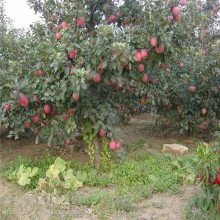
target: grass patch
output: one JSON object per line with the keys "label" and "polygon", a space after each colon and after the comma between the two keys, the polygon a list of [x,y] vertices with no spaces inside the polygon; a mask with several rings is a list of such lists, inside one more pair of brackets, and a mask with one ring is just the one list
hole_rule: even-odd
{"label": "grass patch", "polygon": [[[78,179],[84,181],[84,187],[77,191],[69,191],[65,196],[66,201],[70,203],[71,205],[80,206],[92,207],[93,211],[104,219],[110,215],[136,211],[138,207],[136,204],[142,200],[147,198],[156,192],[164,192],[170,190],[174,192],[177,192],[189,174],[193,173],[194,164],[197,162],[194,159],[194,155],[190,154],[182,157],[178,157],[166,154],[158,153],[151,154],[143,148],[143,143],[141,140],[137,145],[139,150],[129,152],[124,159],[117,162],[113,162],[110,166],[104,170],[102,175],[100,176],[97,169],[87,164],[79,164],[74,161],[70,161],[70,165],[73,169]],[[46,171],[50,165],[54,163],[55,158],[46,156],[32,160],[22,157],[18,157],[1,168],[5,177],[16,169],[22,164],[27,167],[39,167],[39,173],[32,180],[30,185],[28,185],[27,189],[33,189],[37,187],[39,178],[44,178]]]}

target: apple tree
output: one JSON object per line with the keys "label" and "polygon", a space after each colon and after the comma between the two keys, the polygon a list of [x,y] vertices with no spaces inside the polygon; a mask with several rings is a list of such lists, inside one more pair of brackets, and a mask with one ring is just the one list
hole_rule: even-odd
{"label": "apple tree", "polygon": [[[189,103],[196,104],[208,95],[202,91],[193,97],[195,84],[202,86],[200,80],[202,74],[212,68],[215,73],[209,72],[207,79],[211,81],[219,70],[214,68],[214,63],[208,63],[216,52],[215,43],[206,43],[215,35],[209,32],[209,28],[213,27],[218,9],[216,3],[197,1],[154,0],[150,1],[132,0],[117,1],[109,0],[56,1],[52,0],[40,1],[28,0],[30,6],[37,12],[42,14],[43,22],[33,25],[31,32],[26,37],[25,51],[12,69],[6,69],[13,74],[17,64],[19,71],[11,85],[11,93],[8,101],[4,103],[1,115],[2,121],[10,127],[10,135],[17,137],[28,128],[36,135],[36,141],[42,137],[49,145],[64,144],[71,144],[77,132],[82,131],[84,140],[88,146],[88,151],[91,161],[101,166],[101,155],[108,155],[108,146],[113,150],[120,148],[121,144],[114,132],[114,126],[124,119],[120,114],[119,109],[121,105],[130,108],[136,105],[139,100],[142,104],[149,103],[152,111],[161,114],[170,120],[170,111],[175,119],[179,117],[179,107],[187,108],[187,112],[182,117],[187,121],[191,115],[193,120],[195,110]],[[210,3],[215,13],[211,14],[209,9]],[[206,71],[205,64],[209,64]],[[215,103],[220,101],[214,98]],[[208,55],[206,60],[204,53]]]}

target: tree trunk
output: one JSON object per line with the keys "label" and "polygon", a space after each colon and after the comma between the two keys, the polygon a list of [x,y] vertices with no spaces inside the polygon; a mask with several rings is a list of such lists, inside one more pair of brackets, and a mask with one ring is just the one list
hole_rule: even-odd
{"label": "tree trunk", "polygon": [[101,150],[101,146],[100,141],[98,137],[97,137],[93,140],[94,150],[94,161],[96,166],[98,166],[100,176],[102,173],[102,163]]}

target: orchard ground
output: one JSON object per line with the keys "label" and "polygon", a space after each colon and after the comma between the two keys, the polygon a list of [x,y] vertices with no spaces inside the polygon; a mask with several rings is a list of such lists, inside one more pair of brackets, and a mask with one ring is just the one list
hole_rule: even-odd
{"label": "orchard ground", "polygon": [[[3,174],[0,178],[0,219],[83,219],[164,219],[171,219],[179,220],[184,219],[184,215],[186,207],[194,192],[198,191],[198,186],[184,182],[174,182],[172,187],[168,183],[159,190],[155,188],[150,189],[142,187],[142,195],[139,195],[139,190],[128,191],[127,187],[119,186],[116,185],[104,187],[100,185],[92,187],[86,186],[75,192],[70,192],[68,197],[59,197],[55,195],[50,195],[33,191],[26,191],[8,182]],[[147,151],[149,158],[157,160],[167,156],[161,152],[163,143],[178,143],[183,144],[189,147],[189,155],[182,159],[183,164],[193,158],[193,153],[200,138],[190,137],[178,137],[164,136],[162,131],[156,130],[152,127],[152,118],[147,113],[130,119],[129,125],[122,125],[117,128],[117,133],[124,143],[125,153],[124,157],[133,160],[142,160],[141,155],[143,156]],[[42,143],[35,145],[33,140],[29,137],[25,137],[18,141],[9,140],[3,137],[0,144],[0,161],[2,165],[2,170],[13,160],[19,155],[26,158],[31,158],[42,157],[42,154],[48,154],[47,145]],[[66,149],[60,153],[64,159],[77,161],[80,164],[85,164],[88,159],[85,152],[73,151]],[[181,175],[188,172],[184,164],[179,171]],[[156,161],[155,169],[160,169],[161,163]],[[173,156],[170,161],[179,161]],[[168,175],[162,171],[161,175]],[[19,159],[21,164],[23,159]],[[158,188],[162,186],[156,184]],[[198,211],[194,210],[195,214]]]}

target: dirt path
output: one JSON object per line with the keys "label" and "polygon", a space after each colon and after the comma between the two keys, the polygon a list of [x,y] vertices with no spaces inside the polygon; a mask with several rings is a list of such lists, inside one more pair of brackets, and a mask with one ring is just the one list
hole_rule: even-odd
{"label": "dirt path", "polygon": [[[92,209],[85,207],[79,207],[71,206],[62,201],[62,199],[54,199],[53,197],[45,199],[46,198],[38,193],[32,192],[27,192],[27,193],[20,191],[12,185],[7,182],[0,180],[0,220],[41,220],[62,219],[66,220],[71,219],[79,220],[100,219],[98,216],[94,215]],[[196,189],[195,187],[189,186],[184,186],[180,194],[174,195],[170,193],[163,193],[154,195],[150,198],[145,200],[138,204],[139,208],[137,212],[133,213],[129,213],[122,215],[109,217],[108,219],[133,220],[184,220],[183,211],[187,201]]]}

